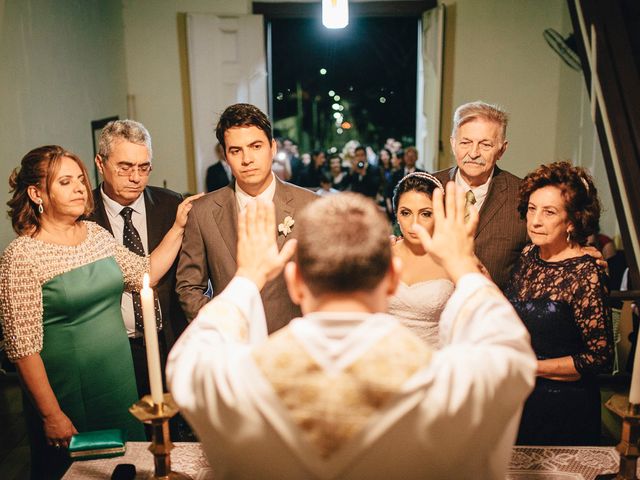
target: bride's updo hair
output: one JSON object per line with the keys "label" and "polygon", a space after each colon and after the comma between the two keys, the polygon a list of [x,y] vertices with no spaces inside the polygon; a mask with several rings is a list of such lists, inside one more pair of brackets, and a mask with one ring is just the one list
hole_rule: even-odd
{"label": "bride's updo hair", "polygon": [[347,192],[325,197],[315,201],[305,207],[296,220],[293,228],[297,230],[297,244],[295,260],[302,279],[313,295],[317,296],[330,293],[340,294],[372,290],[378,286],[389,270],[391,261],[391,248],[389,238],[391,231],[388,221],[372,200],[360,194]]}
{"label": "bride's updo hair", "polygon": [[431,198],[435,190],[440,189],[444,194],[444,189],[441,183],[437,178],[430,174],[425,172],[414,172],[407,175],[400,180],[394,189],[392,201],[394,213],[396,215],[400,197],[406,192],[413,191],[423,193]]}

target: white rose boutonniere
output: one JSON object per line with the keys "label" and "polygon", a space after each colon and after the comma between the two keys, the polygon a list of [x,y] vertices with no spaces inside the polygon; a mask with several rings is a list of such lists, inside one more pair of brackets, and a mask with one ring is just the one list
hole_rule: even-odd
{"label": "white rose boutonniere", "polygon": [[285,217],[283,222],[278,225],[278,232],[282,233],[285,237],[291,232],[295,222],[293,218],[290,216],[286,216],[288,217]]}

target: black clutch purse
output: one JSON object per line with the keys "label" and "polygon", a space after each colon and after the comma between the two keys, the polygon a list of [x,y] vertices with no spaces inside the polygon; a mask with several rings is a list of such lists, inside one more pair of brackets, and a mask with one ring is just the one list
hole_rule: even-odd
{"label": "black clutch purse", "polygon": [[110,429],[108,430],[102,430],[78,433],[72,437],[68,448],[69,454],[72,460],[86,460],[121,456],[125,454],[126,433],[120,429]]}

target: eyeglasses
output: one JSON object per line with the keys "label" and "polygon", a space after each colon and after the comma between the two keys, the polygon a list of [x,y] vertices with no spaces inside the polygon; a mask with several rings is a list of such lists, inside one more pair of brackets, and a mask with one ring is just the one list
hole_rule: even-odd
{"label": "eyeglasses", "polygon": [[112,164],[118,176],[127,177],[131,176],[136,170],[140,176],[148,176],[152,170],[152,163],[137,164],[123,163],[116,164]]}

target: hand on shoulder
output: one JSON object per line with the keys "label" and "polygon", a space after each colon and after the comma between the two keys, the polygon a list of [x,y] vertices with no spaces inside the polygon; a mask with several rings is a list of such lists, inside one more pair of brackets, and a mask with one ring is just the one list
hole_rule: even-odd
{"label": "hand on shoulder", "polygon": [[580,247],[582,255],[589,255],[594,258],[598,266],[602,267],[608,274],[608,263],[604,258],[601,252],[596,247],[587,245]]}
{"label": "hand on shoulder", "polygon": [[178,206],[176,215],[176,219],[174,225],[178,228],[184,230],[187,221],[188,215],[193,205],[192,206],[193,201],[206,194],[202,192],[197,194],[189,196],[182,201]]}

